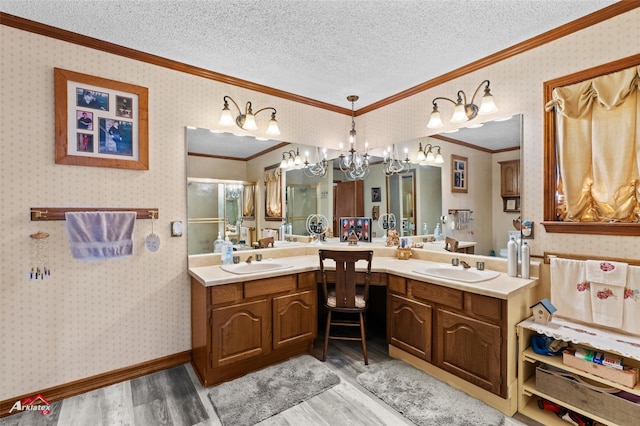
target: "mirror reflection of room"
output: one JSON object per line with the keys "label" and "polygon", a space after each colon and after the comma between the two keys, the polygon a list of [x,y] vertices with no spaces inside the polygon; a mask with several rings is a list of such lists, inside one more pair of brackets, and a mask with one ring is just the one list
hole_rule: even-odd
{"label": "mirror reflection of room", "polygon": [[[303,160],[315,161],[314,152],[322,158],[328,158],[328,166],[321,176],[307,176],[303,165],[281,169],[283,209],[280,221],[266,221],[263,210],[265,192],[264,183],[258,182],[254,202],[257,207],[252,218],[242,217],[242,224],[255,228],[256,238],[260,238],[265,230],[277,233],[278,239],[307,237],[306,220],[310,215],[319,214],[327,218],[330,230],[326,235],[335,238],[336,223],[340,217],[384,217],[392,213],[396,219],[396,228],[403,236],[414,237],[418,241],[435,238],[435,228],[440,225],[440,243],[425,246],[435,250],[443,250],[445,237],[450,237],[474,247],[476,254],[503,256],[510,236],[518,231],[513,224],[518,222],[522,184],[518,184],[518,193],[502,194],[501,163],[520,161],[521,116],[515,116],[508,120],[489,122],[478,128],[463,128],[454,133],[444,133],[395,144],[399,152],[406,152],[411,161],[404,173],[386,176],[382,162],[384,152],[372,150],[371,163],[365,180],[349,180],[336,164],[339,151],[330,149],[320,153],[318,147],[290,144],[278,148],[281,142],[273,141],[270,149],[252,159],[251,164],[257,164],[263,169],[279,165],[284,152],[299,152]],[[193,154],[199,144],[208,144],[215,147],[231,145],[234,138],[242,140],[247,138],[198,130],[187,132],[188,151]],[[207,175],[224,181],[229,174],[229,167],[223,168],[221,159],[197,157],[197,163],[192,156],[188,166],[188,175],[203,175],[202,168]],[[468,193],[452,193],[451,188],[451,155],[467,157],[469,172]],[[426,164],[416,159],[419,147],[437,146],[443,157],[442,164]],[[385,239],[387,230],[382,227],[383,222],[376,219],[372,221],[372,242],[381,244]],[[469,221],[461,225],[457,217],[449,214],[449,210],[468,210],[472,212]],[[246,168],[248,161],[238,161],[246,169],[235,176],[240,180],[247,180],[250,173]],[[209,142],[200,141],[205,135]],[[203,253],[208,242],[202,244]],[[520,180],[519,169],[515,177]],[[192,195],[188,192],[188,205]],[[235,209],[229,204],[230,212]],[[231,221],[231,229],[236,223]]]}

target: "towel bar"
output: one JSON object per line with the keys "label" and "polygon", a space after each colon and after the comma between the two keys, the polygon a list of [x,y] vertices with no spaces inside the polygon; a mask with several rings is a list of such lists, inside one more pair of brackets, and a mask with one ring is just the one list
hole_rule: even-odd
{"label": "towel bar", "polygon": [[158,219],[159,215],[159,209],[155,208],[99,208],[77,207],[32,207],[30,210],[31,221],[42,221],[65,220],[65,212],[76,212],[89,211],[93,212],[98,211],[135,211],[137,214],[136,219]]}

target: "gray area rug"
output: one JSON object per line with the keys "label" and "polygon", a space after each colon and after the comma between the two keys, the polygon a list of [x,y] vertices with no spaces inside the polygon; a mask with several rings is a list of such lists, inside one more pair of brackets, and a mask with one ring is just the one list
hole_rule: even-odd
{"label": "gray area rug", "polygon": [[209,391],[208,395],[223,425],[253,425],[313,397],[334,386],[340,382],[339,377],[320,361],[309,355],[302,355],[214,387]]}
{"label": "gray area rug", "polygon": [[358,375],[357,380],[361,385],[406,417],[418,425],[496,426],[505,424],[505,416],[497,410],[402,361],[393,360],[370,366],[367,371]]}

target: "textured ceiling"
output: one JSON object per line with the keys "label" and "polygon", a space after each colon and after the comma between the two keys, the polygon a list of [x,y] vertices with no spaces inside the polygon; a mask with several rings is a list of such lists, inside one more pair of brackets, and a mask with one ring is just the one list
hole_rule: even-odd
{"label": "textured ceiling", "polygon": [[617,1],[595,0],[393,1],[336,1],[280,0],[276,1],[132,0],[0,0],[0,11],[141,51],[346,108],[350,108],[346,95],[359,94],[356,110],[393,95],[612,4]]}

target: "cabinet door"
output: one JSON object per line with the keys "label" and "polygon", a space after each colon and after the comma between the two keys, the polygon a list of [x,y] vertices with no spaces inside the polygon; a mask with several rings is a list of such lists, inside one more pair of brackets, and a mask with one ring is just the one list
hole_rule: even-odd
{"label": "cabinet door", "polygon": [[436,327],[435,362],[437,366],[497,395],[501,394],[502,367],[501,356],[501,330],[499,326],[467,317],[463,315],[439,308],[437,312]]}
{"label": "cabinet door", "polygon": [[512,160],[508,161],[500,162],[501,166],[501,194],[503,197],[514,196],[520,196],[519,185],[519,172],[520,160]]}
{"label": "cabinet door", "polygon": [[267,299],[255,301],[212,310],[211,324],[212,342],[212,368],[226,365],[253,357],[265,355],[271,351],[270,332],[270,314]]}
{"label": "cabinet door", "polygon": [[277,297],[273,298],[273,328],[274,332],[273,339],[273,348],[277,349],[288,344],[297,343],[304,340],[313,340],[317,334],[317,314],[316,289],[311,290],[299,293]]}
{"label": "cabinet door", "polygon": [[430,305],[412,300],[393,294],[388,294],[389,303],[388,310],[388,335],[389,343],[409,353],[427,361],[431,362],[432,336],[432,308]]}
{"label": "cabinet door", "polygon": [[334,230],[339,230],[339,217],[359,217],[364,216],[364,185],[362,180],[354,180],[356,181],[339,182],[334,185],[334,197],[333,214],[334,218],[333,222]]}

